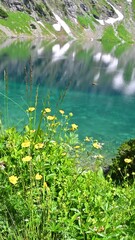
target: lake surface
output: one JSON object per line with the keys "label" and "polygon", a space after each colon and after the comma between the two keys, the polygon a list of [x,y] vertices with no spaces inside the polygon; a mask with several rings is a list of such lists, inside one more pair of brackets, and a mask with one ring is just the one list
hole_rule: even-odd
{"label": "lake surface", "polygon": [[38,88],[38,115],[45,104],[49,101],[53,109],[64,109],[65,113],[74,112],[73,122],[79,125],[79,138],[84,140],[85,136],[92,137],[97,140],[104,143],[104,152],[109,157],[113,156],[118,146],[124,141],[135,137],[135,45],[128,46],[123,44],[115,46],[102,46],[100,42],[79,43],[75,41],[63,42],[60,43],[56,41],[44,42],[39,39],[32,41],[19,41],[9,39],[0,43],[0,112],[3,123],[6,126],[16,125],[19,129],[25,124],[27,120],[25,111],[29,106],[33,106],[35,102],[35,98]]}

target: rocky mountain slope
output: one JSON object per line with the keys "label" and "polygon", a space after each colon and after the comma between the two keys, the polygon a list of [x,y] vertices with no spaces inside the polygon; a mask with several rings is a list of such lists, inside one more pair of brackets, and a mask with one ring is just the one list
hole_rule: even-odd
{"label": "rocky mountain slope", "polygon": [[134,21],[135,9],[135,5],[134,1],[130,0],[113,1],[101,0],[100,1],[94,0],[26,0],[1,0],[0,7],[0,36],[17,37],[27,37],[29,36],[59,38],[59,37],[78,38],[84,37],[100,39],[110,31],[114,41],[132,41],[134,38],[133,34],[135,26]]}

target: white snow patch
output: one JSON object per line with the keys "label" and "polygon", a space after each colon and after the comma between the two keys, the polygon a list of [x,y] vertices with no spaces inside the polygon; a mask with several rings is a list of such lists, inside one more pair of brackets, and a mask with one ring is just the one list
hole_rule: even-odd
{"label": "white snow patch", "polygon": [[100,23],[101,25],[105,25],[104,20],[101,20],[96,18],[96,21]]}
{"label": "white snow patch", "polygon": [[73,37],[73,35],[69,27],[65,22],[65,21],[62,20],[58,15],[53,12],[53,14],[55,18],[58,22],[57,24],[59,24],[65,31],[69,36]]}
{"label": "white snow patch", "polygon": [[124,85],[123,72],[124,71],[121,71],[114,77],[113,82],[113,88],[117,90],[121,89],[121,87],[122,89]]}
{"label": "white snow patch", "polygon": [[106,23],[111,24],[113,25],[115,22],[123,20],[124,17],[123,14],[110,3],[108,2],[109,5],[113,8],[115,12],[118,16],[117,18],[109,18],[106,20],[105,21]]}
{"label": "white snow patch", "polygon": [[107,71],[105,72],[110,73],[116,70],[118,65],[118,59],[117,58],[113,58],[113,59],[109,65],[108,64]]}
{"label": "white snow patch", "polygon": [[74,18],[74,21],[77,25],[78,23],[78,22],[76,18]]}
{"label": "white snow patch", "polygon": [[[97,23],[98,21],[101,25],[105,25],[105,23],[110,24],[112,24],[112,26],[115,22],[123,20],[124,17],[123,14],[110,3],[107,1],[106,1],[114,10],[118,17],[116,18],[111,18],[113,17],[106,19],[108,20],[96,19]],[[132,0],[127,0],[130,1]]]}
{"label": "white snow patch", "polygon": [[128,3],[132,3],[132,0],[127,0]]}
{"label": "white snow patch", "polygon": [[61,29],[61,25],[58,23],[54,24],[53,23],[53,27],[56,31],[60,31]]}
{"label": "white snow patch", "polygon": [[95,62],[99,62],[101,58],[101,52],[99,52],[93,56],[93,58]]}
{"label": "white snow patch", "polygon": [[60,44],[55,44],[52,48],[52,53],[54,54],[60,51]]}
{"label": "white snow patch", "polygon": [[72,57],[74,61],[75,59],[76,54],[75,50],[72,54]]}
{"label": "white snow patch", "polygon": [[105,64],[109,64],[112,60],[112,56],[109,54],[103,54],[101,60],[102,58],[102,60]]}
{"label": "white snow patch", "polygon": [[45,28],[44,24],[40,21],[37,21],[37,23],[38,23],[43,27]]}
{"label": "white snow patch", "polygon": [[135,80],[133,81],[126,87],[124,92],[129,95],[134,94],[135,92]]}
{"label": "white snow patch", "polygon": [[41,48],[37,50],[38,55],[41,55],[43,53],[44,49],[44,47]]}
{"label": "white snow patch", "polygon": [[100,72],[98,72],[94,77],[94,82],[97,82],[98,81],[100,76]]}
{"label": "white snow patch", "polygon": [[61,49],[60,46],[61,45],[57,44],[54,46],[53,46],[52,50],[53,54],[52,58],[52,62],[53,62],[57,61],[66,57],[64,56],[65,54],[68,50],[70,48],[71,42],[67,42],[69,43],[66,43]]}

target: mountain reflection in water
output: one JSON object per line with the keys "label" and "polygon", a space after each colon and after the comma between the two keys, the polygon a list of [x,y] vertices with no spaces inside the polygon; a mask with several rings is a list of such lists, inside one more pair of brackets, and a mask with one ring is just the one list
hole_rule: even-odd
{"label": "mountain reflection in water", "polygon": [[[70,41],[65,43],[56,41],[44,42],[39,39],[32,41],[19,41],[8,39],[5,42],[0,44],[0,95],[1,113],[4,124],[7,125],[6,111],[8,105],[8,117],[9,115],[8,125],[18,125],[21,127],[25,122],[24,113],[22,109],[26,110],[29,105],[34,105],[36,92],[38,87],[38,113],[40,112],[48,94],[50,97],[50,101],[54,110],[59,103],[59,108],[63,108],[67,114],[69,111],[74,113],[73,121],[79,125],[79,135],[82,140],[86,136],[91,136],[105,143],[104,148],[111,156],[118,146],[124,141],[135,136],[135,46],[118,45],[112,48],[110,52],[105,51],[103,46],[98,42],[81,43],[74,41]],[[8,84],[4,83],[4,73],[7,73]],[[3,96],[7,94],[9,101]],[[60,98],[63,93],[62,103]]]}

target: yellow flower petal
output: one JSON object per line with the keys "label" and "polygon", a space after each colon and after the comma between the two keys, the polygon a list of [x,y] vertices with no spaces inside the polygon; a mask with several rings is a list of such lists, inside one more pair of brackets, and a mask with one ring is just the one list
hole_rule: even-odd
{"label": "yellow flower petal", "polygon": [[43,185],[44,188],[48,188],[48,186],[46,182],[44,182]]}
{"label": "yellow flower petal", "polygon": [[56,119],[56,117],[54,116],[47,116],[47,120],[48,120],[52,121]]}
{"label": "yellow flower petal", "polygon": [[18,178],[19,177],[17,177],[13,175],[9,177],[9,182],[13,184],[13,185],[17,184]]}
{"label": "yellow flower petal", "polygon": [[50,188],[48,186],[46,182],[43,183],[43,189],[44,187],[46,191],[49,192],[50,192]]}
{"label": "yellow flower petal", "polygon": [[102,147],[102,145],[100,143],[96,142],[94,142],[93,145],[93,147],[97,149],[101,149]]}
{"label": "yellow flower petal", "polygon": [[76,149],[79,149],[81,147],[78,145],[73,147]]}
{"label": "yellow flower petal", "polygon": [[32,160],[32,157],[31,156],[27,156],[23,158],[22,159],[23,162],[28,162]]}
{"label": "yellow flower petal", "polygon": [[41,149],[45,146],[44,145],[43,143],[39,143],[35,144],[34,148],[35,146],[35,149]]}
{"label": "yellow flower petal", "polygon": [[124,160],[125,163],[131,163],[132,161],[132,159],[126,158]]}
{"label": "yellow flower petal", "polygon": [[77,130],[78,126],[79,125],[73,124],[72,123],[71,128],[72,131]]}
{"label": "yellow flower petal", "polygon": [[27,111],[27,112],[31,112],[35,111],[35,107],[29,107]]}
{"label": "yellow flower petal", "polygon": [[103,159],[104,157],[100,154],[92,156],[96,159]]}
{"label": "yellow flower petal", "polygon": [[86,136],[84,140],[84,141],[89,142],[90,142],[91,139],[90,138]]}
{"label": "yellow flower petal", "polygon": [[42,174],[41,176],[38,172],[35,177],[36,180],[41,180],[42,178]]}
{"label": "yellow flower petal", "polygon": [[45,108],[44,111],[44,113],[50,113],[51,111],[51,109],[49,108]]}
{"label": "yellow flower petal", "polygon": [[63,110],[59,110],[59,111],[63,116],[64,112]]}
{"label": "yellow flower petal", "polygon": [[30,146],[30,141],[27,140],[21,144],[22,148],[26,148]]}

